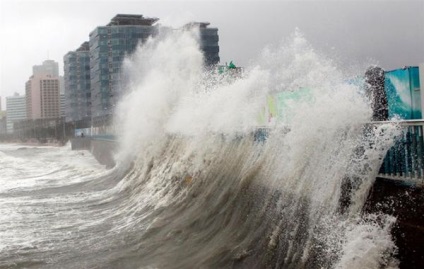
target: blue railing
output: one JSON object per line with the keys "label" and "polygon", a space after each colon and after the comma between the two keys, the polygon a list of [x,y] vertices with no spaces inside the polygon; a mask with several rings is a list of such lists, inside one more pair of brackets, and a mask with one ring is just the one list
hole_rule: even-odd
{"label": "blue railing", "polygon": [[395,144],[388,151],[379,172],[378,177],[403,181],[415,184],[424,185],[424,147],[423,132],[424,120],[406,120],[404,121],[395,122],[401,127],[401,135],[396,140]]}
{"label": "blue railing", "polygon": [[101,135],[94,135],[90,137],[93,139],[98,140],[102,140],[115,142],[117,141],[117,137],[115,135],[109,134],[103,134]]}
{"label": "blue railing", "polygon": [[[379,170],[378,177],[394,180],[398,180],[403,183],[424,186],[424,140],[423,136],[424,120],[406,120],[402,121],[393,121],[392,123],[400,127],[400,134],[396,139],[395,144],[389,149]],[[260,142],[266,141],[269,134],[269,127],[258,127],[253,134],[254,140]],[[391,122],[389,121],[383,121],[379,122],[372,122],[371,125],[387,124]]]}

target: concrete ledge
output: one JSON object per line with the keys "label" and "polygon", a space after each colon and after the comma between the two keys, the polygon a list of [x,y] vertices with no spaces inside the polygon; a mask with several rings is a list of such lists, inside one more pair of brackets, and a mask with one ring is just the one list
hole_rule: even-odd
{"label": "concrete ledge", "polygon": [[413,177],[399,176],[383,174],[378,174],[377,178],[381,179],[382,180],[389,180],[393,181],[394,184],[402,185],[419,188],[423,188],[424,186],[424,180],[423,178]]}

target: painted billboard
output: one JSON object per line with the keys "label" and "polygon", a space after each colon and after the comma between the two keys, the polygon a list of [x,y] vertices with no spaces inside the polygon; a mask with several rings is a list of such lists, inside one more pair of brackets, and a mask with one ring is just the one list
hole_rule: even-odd
{"label": "painted billboard", "polygon": [[385,90],[387,95],[389,114],[389,118],[395,117],[395,116],[405,120],[418,119],[422,119],[421,95],[420,88],[420,84],[419,71],[418,67],[406,67],[406,68],[389,71],[385,73]]}

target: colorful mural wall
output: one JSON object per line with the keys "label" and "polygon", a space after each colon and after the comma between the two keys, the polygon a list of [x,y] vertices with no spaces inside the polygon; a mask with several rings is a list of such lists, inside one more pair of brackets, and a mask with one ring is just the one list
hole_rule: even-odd
{"label": "colorful mural wall", "polygon": [[308,102],[312,100],[312,95],[310,89],[306,88],[300,88],[295,91],[283,91],[272,94],[266,97],[266,105],[261,112],[258,118],[258,121],[261,126],[267,126],[272,125],[275,121],[281,122],[288,123],[292,117],[292,109],[300,103],[304,102]]}
{"label": "colorful mural wall", "polygon": [[[405,120],[422,119],[422,99],[424,103],[424,96],[421,96],[420,81],[420,69],[417,67],[408,67],[385,72],[385,91],[387,95],[389,115],[389,119],[395,117]],[[267,96],[265,105],[258,117],[258,124],[261,126],[267,126],[272,125],[274,121],[289,123],[291,116],[291,108],[293,104],[305,101],[311,101],[312,97],[310,89],[305,88],[301,88],[295,91],[284,91],[272,94]],[[362,89],[365,81],[363,77],[357,77],[346,82],[348,83],[360,86]],[[421,72],[424,75],[424,63]],[[421,80],[424,81],[424,77],[421,77]]]}

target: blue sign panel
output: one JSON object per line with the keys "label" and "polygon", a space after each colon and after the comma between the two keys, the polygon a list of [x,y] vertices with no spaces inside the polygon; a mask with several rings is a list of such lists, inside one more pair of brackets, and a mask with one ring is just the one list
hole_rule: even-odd
{"label": "blue sign panel", "polygon": [[419,76],[419,71],[418,67],[408,67],[406,68],[385,72],[385,88],[387,96],[389,113],[389,118],[396,116],[404,120],[417,119],[422,119],[421,98]]}

